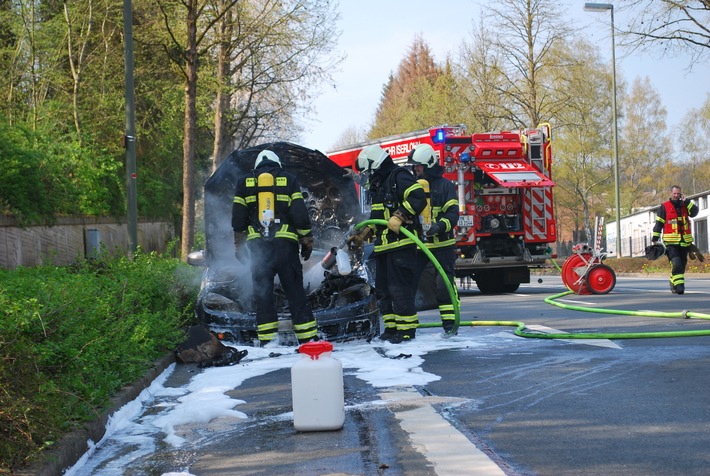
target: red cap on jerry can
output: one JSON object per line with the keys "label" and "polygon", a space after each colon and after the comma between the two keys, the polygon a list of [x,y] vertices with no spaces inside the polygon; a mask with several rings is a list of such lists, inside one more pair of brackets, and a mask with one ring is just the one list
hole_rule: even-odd
{"label": "red cap on jerry can", "polygon": [[309,342],[301,345],[298,349],[298,353],[309,355],[312,360],[317,360],[320,355],[325,352],[330,352],[333,350],[333,346],[330,342],[326,341],[318,341],[316,342]]}

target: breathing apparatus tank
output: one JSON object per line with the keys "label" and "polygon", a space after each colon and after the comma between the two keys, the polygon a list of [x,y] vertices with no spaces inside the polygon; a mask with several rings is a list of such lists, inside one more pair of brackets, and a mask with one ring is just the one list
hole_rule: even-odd
{"label": "breathing apparatus tank", "polygon": [[270,237],[271,227],[275,219],[275,206],[274,183],[274,178],[272,174],[265,172],[259,175],[257,180],[258,190],[258,218],[259,222],[263,228],[263,235],[266,239]]}
{"label": "breathing apparatus tank", "polygon": [[426,195],[426,205],[420,214],[419,217],[423,232],[425,232],[431,228],[432,221],[431,206],[430,190],[429,183],[426,179],[418,179],[417,181],[422,187]]}

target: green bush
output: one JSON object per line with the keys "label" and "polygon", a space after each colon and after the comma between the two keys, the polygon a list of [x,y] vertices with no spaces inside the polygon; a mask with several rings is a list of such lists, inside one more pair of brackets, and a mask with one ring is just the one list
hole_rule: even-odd
{"label": "green bush", "polygon": [[124,257],[81,262],[65,268],[47,266],[0,271],[0,421],[0,473],[22,467],[44,448],[50,446],[63,434],[95,416],[121,387],[144,375],[156,359],[174,349],[185,337],[184,328],[194,320],[194,307],[199,280],[198,271],[176,260],[138,253],[132,260]]}

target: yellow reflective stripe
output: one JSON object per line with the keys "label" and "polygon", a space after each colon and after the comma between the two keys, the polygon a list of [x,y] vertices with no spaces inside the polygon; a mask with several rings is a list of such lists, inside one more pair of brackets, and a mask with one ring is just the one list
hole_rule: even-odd
{"label": "yellow reflective stripe", "polygon": [[233,201],[234,203],[239,205],[246,206],[246,202],[242,197],[236,196],[235,196]]}
{"label": "yellow reflective stripe", "polygon": [[301,191],[295,191],[291,196],[291,198],[292,200],[303,199],[303,195]]}
{"label": "yellow reflective stripe", "polygon": [[285,202],[285,203],[290,205],[291,201],[291,197],[287,196],[289,195],[281,194],[277,194],[276,196],[276,200],[281,202]]}
{"label": "yellow reflective stripe", "polygon": [[456,242],[457,241],[453,238],[443,241],[427,242],[426,244],[427,248],[432,249],[436,249],[445,247],[449,246],[453,246]]}
{"label": "yellow reflective stripe", "polygon": [[404,191],[404,200],[402,204],[406,210],[408,210],[412,215],[416,215],[416,213],[408,202],[408,198],[409,194],[415,190],[419,189],[423,190],[423,187],[417,182],[416,182]]}
{"label": "yellow reflective stripe", "polygon": [[386,243],[379,245],[374,246],[374,252],[384,251],[399,248],[407,245],[411,245],[414,243],[411,239],[407,238],[402,240],[390,243]]}
{"label": "yellow reflective stripe", "polygon": [[414,315],[404,316],[397,316],[397,330],[407,330],[416,329],[419,323],[418,321],[418,317],[415,313]]}
{"label": "yellow reflective stripe", "polygon": [[257,327],[257,331],[260,332],[266,332],[271,331],[278,330],[278,321],[274,321],[276,322],[271,322],[258,325]]}
{"label": "yellow reflective stripe", "polygon": [[296,230],[298,234],[298,235],[303,236],[310,234],[312,230],[310,229],[298,229]]}
{"label": "yellow reflective stripe", "polygon": [[384,204],[380,203],[376,203],[378,204],[372,204],[371,209],[372,210],[383,210],[385,209]]}
{"label": "yellow reflective stripe", "polygon": [[256,203],[257,199],[258,198],[254,195],[250,195],[250,196],[245,197],[245,202],[250,204],[252,203]]}

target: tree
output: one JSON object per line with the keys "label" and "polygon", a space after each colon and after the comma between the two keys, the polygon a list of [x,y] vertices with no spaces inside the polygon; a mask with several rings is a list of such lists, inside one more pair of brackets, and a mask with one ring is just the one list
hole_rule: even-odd
{"label": "tree", "polygon": [[300,115],[308,116],[310,100],[317,85],[325,84],[331,80],[330,71],[343,59],[333,53],[332,44],[339,36],[334,27],[337,23],[338,16],[331,1],[301,0],[287,3],[269,0],[262,2],[242,2],[227,12],[219,23],[216,57],[216,95],[214,117],[215,138],[212,159],[213,171],[233,148],[243,148],[263,140],[289,140],[298,138],[300,128],[293,119]]}
{"label": "tree", "polygon": [[[198,151],[198,128],[207,124],[198,124],[198,113],[214,104],[216,92],[207,86],[215,64],[220,72],[214,85],[220,92],[213,117],[221,121],[212,148],[214,161],[219,161],[224,150],[224,141],[238,135],[238,144],[246,145],[256,138],[266,138],[268,130],[284,134],[295,127],[292,116],[299,101],[306,102],[311,79],[320,66],[317,59],[326,46],[331,29],[322,27],[329,24],[331,17],[322,13],[331,9],[331,4],[308,0],[250,2],[234,0],[221,0],[215,3],[209,0],[153,0],[159,13],[162,33],[153,28],[152,37],[145,37],[144,41],[159,45],[184,79],[184,124],[182,172],[183,181],[181,256],[185,260],[194,243],[196,170]],[[199,83],[208,95],[198,94],[198,75],[201,71],[207,77]],[[235,129],[233,120],[236,116],[238,125],[245,127]],[[230,111],[236,111],[235,115],[227,120]],[[311,76],[305,75],[303,64]],[[144,16],[150,19],[150,13],[145,11]],[[225,110],[231,103],[237,106]],[[247,83],[238,83],[245,77]],[[236,77],[236,83],[229,83]]]}
{"label": "tree", "polygon": [[681,185],[687,196],[710,189],[710,93],[700,108],[692,109],[686,113],[674,134],[677,139],[680,154],[678,166],[682,172],[677,180],[673,182]]}
{"label": "tree", "polygon": [[493,81],[487,86],[496,90],[505,109],[504,115],[507,122],[513,126],[524,127],[533,127],[542,122],[551,120],[565,105],[555,93],[557,79],[564,76],[565,65],[558,64],[553,60],[555,51],[570,41],[571,30],[560,13],[560,7],[550,8],[549,2],[542,0],[499,0],[486,7],[484,15],[485,24],[496,24],[495,34],[484,32],[476,35],[491,44],[486,45],[487,56],[499,59],[493,75],[485,79]]}
{"label": "tree", "polygon": [[560,109],[554,119],[554,151],[555,163],[553,177],[556,183],[555,192],[556,213],[561,234],[569,222],[573,226],[573,236],[579,241],[592,239],[592,216],[609,214],[613,209],[612,202],[613,165],[611,149],[612,131],[610,93],[611,84],[609,68],[602,62],[597,48],[582,40],[578,40],[568,46],[558,49],[555,53],[557,63],[568,65],[556,93],[567,98],[565,108]]}
{"label": "tree", "polygon": [[653,193],[658,186],[658,177],[652,172],[659,170],[661,165],[672,156],[671,141],[667,140],[666,127],[667,111],[660,101],[659,96],[653,88],[648,77],[642,79],[637,77],[632,84],[629,96],[622,102],[624,123],[622,128],[623,132],[619,137],[619,147],[621,178],[620,182],[622,210],[627,213],[656,201]]}
{"label": "tree", "polygon": [[693,63],[710,57],[710,2],[706,0],[621,0],[622,11],[626,11],[630,21],[626,27],[620,27],[622,35],[621,45],[630,48],[646,48],[662,47],[663,52],[668,54],[681,53],[689,54],[691,69]]}
{"label": "tree", "polygon": [[368,134],[368,138],[375,138],[402,133],[431,126],[434,124],[425,123],[422,118],[417,116],[421,109],[420,101],[423,94],[427,94],[434,86],[438,77],[442,74],[441,69],[436,65],[429,47],[419,34],[417,35],[398,67],[396,74],[391,74],[384,88],[375,116],[374,122]]}
{"label": "tree", "polygon": [[463,101],[462,110],[464,114],[463,122],[473,130],[482,131],[502,130],[510,127],[506,111],[512,108],[509,98],[499,93],[504,87],[505,75],[503,74],[504,52],[494,46],[494,35],[482,22],[473,29],[470,35],[470,41],[464,41],[459,52],[459,59],[457,63],[457,75],[460,86],[460,97]]}

